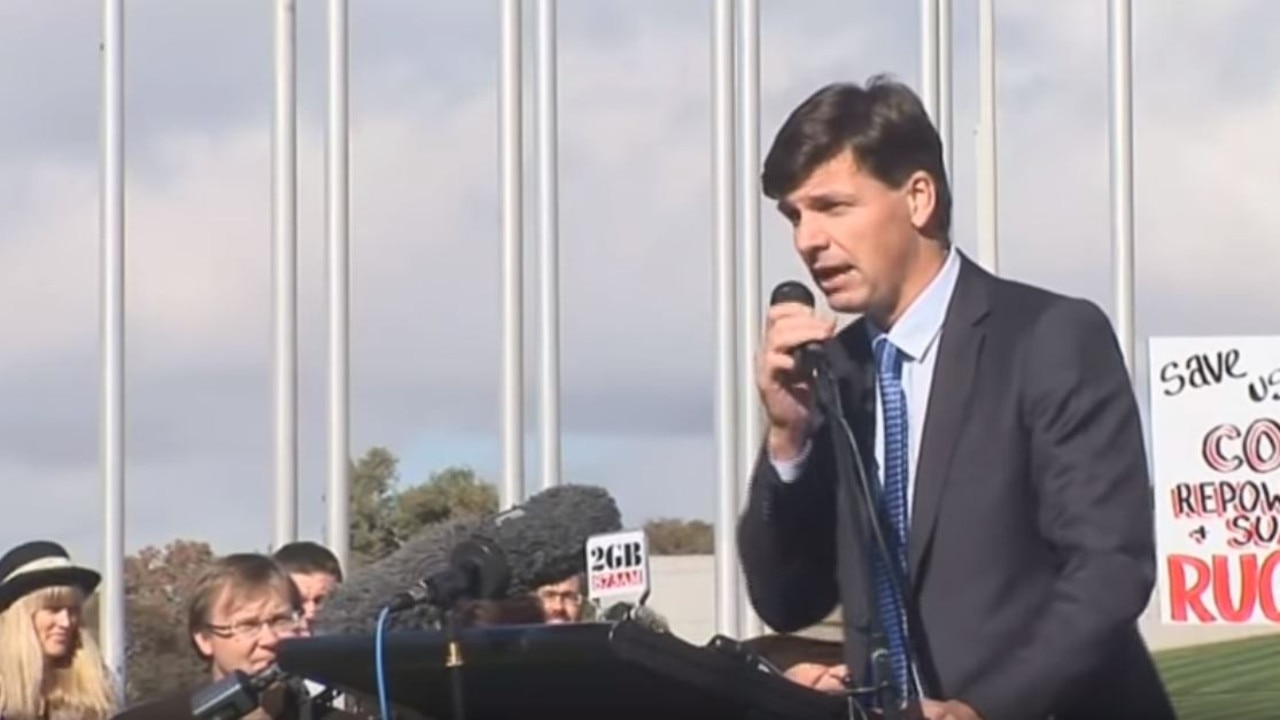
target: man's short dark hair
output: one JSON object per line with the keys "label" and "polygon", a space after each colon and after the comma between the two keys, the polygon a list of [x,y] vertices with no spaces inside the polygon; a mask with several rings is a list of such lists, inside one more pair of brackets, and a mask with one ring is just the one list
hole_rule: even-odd
{"label": "man's short dark hair", "polygon": [[320,544],[310,541],[295,541],[281,546],[274,554],[274,558],[287,572],[305,575],[310,574],[323,573],[331,575],[340,583],[343,579],[342,570],[336,556],[329,550]]}
{"label": "man's short dark hair", "polygon": [[936,188],[936,206],[933,219],[935,229],[943,239],[949,238],[952,200],[943,158],[941,140],[920,99],[909,87],[884,75],[876,75],[868,81],[865,88],[853,83],[832,83],[818,90],[794,110],[782,125],[765,160],[762,177],[762,190],[767,197],[777,200],[794,191],[821,165],[850,150],[860,168],[886,185],[898,188],[915,172],[924,171],[933,178]]}

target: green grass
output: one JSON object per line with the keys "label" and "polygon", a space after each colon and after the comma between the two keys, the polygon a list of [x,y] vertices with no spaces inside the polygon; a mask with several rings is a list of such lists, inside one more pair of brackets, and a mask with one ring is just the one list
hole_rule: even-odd
{"label": "green grass", "polygon": [[1163,651],[1155,655],[1159,670],[1176,706],[1180,720],[1217,720],[1221,718],[1248,720],[1280,717],[1280,634]]}

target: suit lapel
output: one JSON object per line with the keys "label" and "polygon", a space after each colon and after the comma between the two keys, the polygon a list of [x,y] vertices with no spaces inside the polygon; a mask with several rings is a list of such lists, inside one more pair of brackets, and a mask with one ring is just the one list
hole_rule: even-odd
{"label": "suit lapel", "polygon": [[985,330],[982,322],[989,310],[988,290],[992,277],[963,257],[954,293],[945,318],[934,371],[915,480],[913,509],[908,542],[910,577],[917,582],[920,566],[932,536],[943,491],[950,474],[952,459],[967,413],[985,338]]}

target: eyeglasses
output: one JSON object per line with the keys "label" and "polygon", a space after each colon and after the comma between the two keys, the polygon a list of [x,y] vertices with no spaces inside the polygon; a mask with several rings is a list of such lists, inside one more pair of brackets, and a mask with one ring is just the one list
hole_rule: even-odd
{"label": "eyeglasses", "polygon": [[243,621],[228,625],[216,625],[210,624],[205,626],[215,634],[225,638],[235,637],[246,640],[251,640],[257,638],[265,628],[270,628],[273,633],[277,635],[289,634],[297,631],[301,625],[301,615],[296,612],[286,613],[264,620],[257,620]]}
{"label": "eyeglasses", "polygon": [[540,600],[544,602],[558,601],[563,604],[580,604],[582,601],[582,593],[574,591],[539,591],[537,594]]}

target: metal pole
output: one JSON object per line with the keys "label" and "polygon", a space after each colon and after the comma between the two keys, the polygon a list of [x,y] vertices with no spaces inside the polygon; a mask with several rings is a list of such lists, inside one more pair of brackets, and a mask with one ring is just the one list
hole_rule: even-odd
{"label": "metal pole", "polygon": [[328,271],[328,478],[326,498],[328,547],[336,556],[342,568],[348,569],[349,541],[350,466],[349,437],[349,200],[348,57],[348,0],[330,0],[328,8],[328,70],[327,177],[326,188]]}
{"label": "metal pole", "polygon": [[539,326],[539,420],[541,487],[546,488],[558,485],[561,479],[559,321],[558,200],[556,22],[555,0],[536,0],[535,77],[536,146],[539,292],[538,296]]}
{"label": "metal pole", "polygon": [[122,693],[126,682],[125,580],[124,575],[125,538],[124,515],[125,476],[124,335],[125,312],[124,241],[125,226],[124,119],[124,0],[105,0],[102,6],[102,154],[100,214],[100,324],[101,358],[100,457],[104,496],[103,585],[100,610],[100,643],[106,664],[114,676],[117,691]]}
{"label": "metal pole", "polygon": [[1135,330],[1134,321],[1134,262],[1132,80],[1131,0],[1111,0],[1109,18],[1110,122],[1111,230],[1114,256],[1113,260],[1116,330],[1131,377],[1134,369]]}
{"label": "metal pole", "polygon": [[977,186],[978,206],[977,219],[979,263],[992,273],[998,273],[998,200],[996,54],[994,0],[979,0],[979,115],[977,139]]}
{"label": "metal pole", "polygon": [[[741,434],[739,438],[739,469],[744,470],[752,467],[763,439],[762,418],[754,380],[755,359],[759,348],[762,321],[761,298],[761,265],[759,159],[760,68],[759,45],[759,0],[741,0],[738,18],[738,34],[740,66],[738,91],[740,158],[740,235],[742,239],[739,348]],[[753,609],[744,583],[741,588],[742,638],[757,637],[763,634],[763,624]],[[747,495],[748,473],[741,472],[740,501]]]}
{"label": "metal pole", "polygon": [[714,236],[713,268],[715,295],[716,355],[717,386],[715,412],[718,490],[715,550],[717,570],[717,632],[733,637],[740,631],[739,614],[740,577],[735,534],[740,476],[738,471],[737,432],[739,413],[735,344],[737,313],[734,194],[735,189],[734,92],[734,0],[715,0],[713,20],[713,150]]}
{"label": "metal pole", "polygon": [[274,68],[275,72],[273,140],[274,146],[273,185],[274,309],[274,366],[275,540],[276,548],[297,538],[297,412],[296,251],[296,145],[295,10],[293,0],[276,0],[274,11]]}
{"label": "metal pole", "polygon": [[938,127],[942,142],[945,169],[949,175],[954,173],[953,157],[954,153],[953,142],[952,63],[952,0],[937,0],[937,27],[938,109]]}
{"label": "metal pole", "polygon": [[939,0],[921,0],[921,98],[926,110],[935,123],[939,122],[938,112],[940,103],[939,74]]}
{"label": "metal pole", "polygon": [[524,434],[523,394],[523,285],[522,102],[521,0],[502,0],[501,11],[499,123],[500,127],[500,143],[503,328],[501,384],[501,436],[502,466],[501,503],[503,508],[509,508],[523,500]]}

